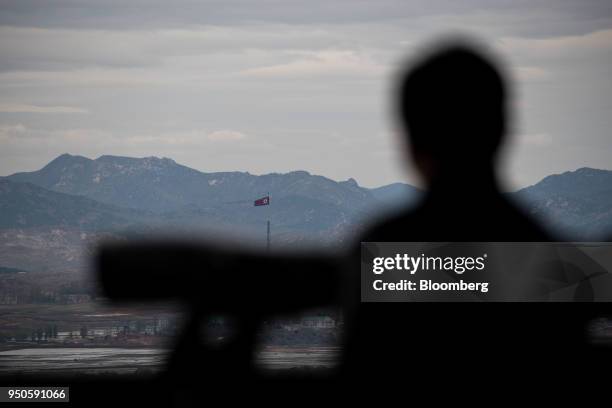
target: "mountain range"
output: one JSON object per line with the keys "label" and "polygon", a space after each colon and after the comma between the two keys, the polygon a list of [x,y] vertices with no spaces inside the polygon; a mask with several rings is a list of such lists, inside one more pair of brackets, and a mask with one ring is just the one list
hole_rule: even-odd
{"label": "mountain range", "polygon": [[[63,154],[38,171],[17,173],[0,179],[0,229],[60,228],[83,231],[165,231],[169,229],[218,232],[241,239],[261,240],[267,219],[272,223],[274,241],[282,246],[309,241],[323,244],[342,243],[352,233],[372,220],[398,208],[415,203],[423,193],[418,188],[404,183],[396,183],[371,189],[360,186],[355,180],[337,181],[303,171],[254,175],[247,172],[223,172],[205,173],[179,164],[168,158],[133,158],[104,155],[94,160],[85,157]],[[595,240],[612,235],[612,171],[582,168],[575,171],[549,176],[536,184],[508,194],[530,213],[564,238],[574,240]],[[267,195],[271,196],[271,206],[253,207],[253,200]]]}
{"label": "mountain range", "polygon": [[518,203],[526,208],[529,213],[565,240],[589,241],[606,240],[612,239],[612,171],[596,169],[584,167],[576,170],[548,176],[536,184],[522,189],[511,195]]}

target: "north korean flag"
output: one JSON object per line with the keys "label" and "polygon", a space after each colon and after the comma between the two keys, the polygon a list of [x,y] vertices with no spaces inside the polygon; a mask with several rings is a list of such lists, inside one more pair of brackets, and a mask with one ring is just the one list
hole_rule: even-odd
{"label": "north korean flag", "polygon": [[266,197],[263,197],[254,201],[254,206],[262,206],[269,205],[270,203],[270,197],[268,196],[264,196]]}

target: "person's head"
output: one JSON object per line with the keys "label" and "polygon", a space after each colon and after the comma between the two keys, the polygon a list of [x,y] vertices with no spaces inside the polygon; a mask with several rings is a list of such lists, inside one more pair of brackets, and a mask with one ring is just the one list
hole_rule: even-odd
{"label": "person's head", "polygon": [[475,47],[466,42],[447,44],[438,48],[404,73],[400,79],[399,116],[407,136],[415,163],[427,181],[431,182],[433,178],[471,171],[491,171],[496,153],[505,133],[506,123],[506,94],[505,83],[500,72],[488,58]]}

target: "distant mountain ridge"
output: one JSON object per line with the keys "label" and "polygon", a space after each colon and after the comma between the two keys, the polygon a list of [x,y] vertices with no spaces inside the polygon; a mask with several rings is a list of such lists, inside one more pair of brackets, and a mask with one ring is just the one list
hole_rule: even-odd
{"label": "distant mountain ridge", "polygon": [[[204,173],[179,164],[168,158],[134,158],[105,155],[94,160],[79,156],[63,154],[38,171],[17,173],[4,178],[15,184],[27,183],[54,193],[58,206],[75,196],[92,200],[100,204],[100,209],[95,209],[83,202],[95,218],[96,211],[111,206],[117,209],[117,220],[108,223],[110,229],[125,226],[171,227],[181,229],[198,227],[211,231],[219,230],[237,234],[258,234],[268,218],[273,222],[276,241],[293,242],[308,239],[324,242],[341,241],[346,232],[352,230],[383,209],[387,203],[379,200],[378,191],[360,187],[354,179],[339,182],[303,171],[295,171],[284,174],[274,173],[257,176],[243,172],[226,172]],[[253,209],[253,200],[271,194],[271,207]],[[118,221],[131,211],[131,215],[123,225]],[[48,203],[46,211],[51,215],[53,204]],[[47,223],[60,222],[58,218],[50,218]],[[0,196],[0,201],[8,201],[7,197]],[[75,227],[74,221],[64,224]]]}
{"label": "distant mountain ridge", "polygon": [[612,238],[612,171],[588,168],[584,167],[576,170],[548,176],[536,184],[522,189],[513,194],[514,198],[528,209],[529,213],[541,221],[554,232],[568,239],[589,240],[608,239]]}
{"label": "distant mountain ridge", "polygon": [[395,210],[399,209],[407,204],[415,202],[419,200],[423,193],[423,191],[409,184],[397,182],[379,187],[370,189],[376,200],[390,210]]}
{"label": "distant mountain ridge", "polygon": [[[362,187],[353,179],[339,182],[303,171],[296,171],[284,174],[274,173],[256,176],[245,172],[201,172],[179,164],[168,158],[135,158],[105,155],[93,160],[85,157],[63,154],[38,171],[17,173],[1,179],[0,206],[8,209],[0,220],[0,228],[20,226],[64,225],[76,228],[109,229],[133,225],[191,227],[195,225],[205,228],[259,234],[266,219],[272,219],[278,239],[294,242],[308,237],[324,243],[341,241],[346,234],[356,230],[375,218],[416,202],[424,194],[418,188],[400,182],[371,189]],[[508,195],[536,217],[565,239],[589,240],[612,235],[612,171],[582,168],[577,170],[547,177],[538,183]],[[253,200],[269,193],[272,198],[272,206],[268,208],[253,208]]]}
{"label": "distant mountain ridge", "polygon": [[45,189],[31,183],[15,182],[5,178],[0,178],[0,228],[20,228],[62,226],[76,228],[84,230],[93,230],[113,228],[129,224],[132,218],[139,215],[136,211],[120,208],[115,206],[107,205],[85,197],[68,195]]}
{"label": "distant mountain ridge", "polygon": [[205,208],[211,206],[243,200],[250,200],[269,193],[278,198],[293,196],[309,197],[325,203],[344,206],[351,211],[364,207],[364,202],[373,198],[367,189],[360,188],[354,180],[338,182],[303,171],[297,171],[284,174],[275,173],[258,176],[243,172],[226,172],[204,173],[179,164],[170,159],[153,157],[135,158],[105,155],[94,160],[83,157],[64,154],[55,159],[39,171],[18,173],[8,176],[11,181],[28,182],[53,191],[76,195],[81,195],[100,202],[123,207],[161,212],[177,211],[187,207]]}

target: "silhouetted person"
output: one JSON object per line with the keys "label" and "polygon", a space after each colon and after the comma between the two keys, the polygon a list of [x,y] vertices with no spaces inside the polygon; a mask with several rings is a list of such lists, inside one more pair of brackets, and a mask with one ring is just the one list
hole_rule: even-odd
{"label": "silhouetted person", "polygon": [[398,115],[406,135],[409,152],[427,187],[425,199],[416,210],[397,215],[367,232],[364,237],[370,240],[402,241],[410,237],[423,241],[549,241],[549,236],[506,199],[499,191],[495,166],[499,149],[504,141],[507,125],[507,89],[500,72],[488,58],[468,46],[456,45],[445,47],[427,57],[407,72],[400,80],[397,105]]}
{"label": "silhouetted person", "polygon": [[[500,193],[495,167],[498,154],[507,130],[508,91],[502,74],[491,59],[470,44],[458,43],[439,47],[405,72],[399,81],[397,111],[406,139],[407,150],[426,183],[426,194],[417,208],[398,213],[367,230],[360,238],[360,242],[474,242],[551,241],[551,237]],[[348,372],[362,371],[387,380],[412,380],[425,382],[433,378],[427,375],[464,375],[469,367],[484,373],[499,374],[511,369],[546,368],[582,359],[587,352],[583,326],[596,306],[582,306],[575,304],[475,303],[362,303],[356,309],[355,325],[348,336]],[[359,275],[359,268],[354,266],[355,277]],[[354,253],[353,260],[358,263],[359,255]]]}

